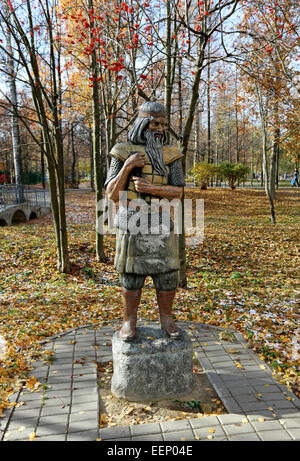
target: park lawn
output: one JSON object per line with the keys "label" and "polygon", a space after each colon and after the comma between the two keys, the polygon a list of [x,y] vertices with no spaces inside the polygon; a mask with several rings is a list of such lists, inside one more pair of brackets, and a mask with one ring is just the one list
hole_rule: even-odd
{"label": "park lawn", "polygon": [[[194,189],[185,189],[186,198],[204,198],[205,232],[203,243],[186,249],[188,287],[178,289],[174,307],[176,318],[231,328],[242,333],[259,357],[270,365],[277,379],[287,384],[300,396],[297,380],[300,362],[297,355],[296,334],[299,329],[299,306],[294,299],[295,291],[299,290],[300,190],[279,191],[275,202],[277,225],[270,224],[268,200],[262,190],[239,189],[232,191],[228,189],[209,189],[205,191]],[[90,324],[96,327],[122,318],[118,276],[113,267],[115,236],[105,235],[104,242],[107,259],[105,263],[97,262],[95,256],[94,205],[94,193],[85,191],[67,191],[67,213],[70,255],[72,270],[70,274],[57,273],[54,229],[51,214],[29,223],[0,228],[0,320],[0,334],[8,341],[8,357],[0,362],[0,413],[8,404],[8,397],[18,384],[30,378],[30,362],[41,357],[50,358],[50,353],[41,351],[40,340],[82,325]],[[151,279],[147,279],[138,316],[150,320],[158,320],[158,312]],[[31,378],[28,387],[35,382]]]}

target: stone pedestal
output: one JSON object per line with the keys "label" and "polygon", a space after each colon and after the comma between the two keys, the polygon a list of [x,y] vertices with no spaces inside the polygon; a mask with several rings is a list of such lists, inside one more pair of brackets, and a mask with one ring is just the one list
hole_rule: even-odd
{"label": "stone pedestal", "polygon": [[111,385],[111,391],[114,396],[136,402],[147,401],[156,401],[173,398],[179,398],[191,392],[194,386],[193,363],[193,352],[192,343],[188,335],[184,331],[182,338],[176,340],[172,339],[159,327],[145,327],[137,327],[136,338],[131,342],[125,342],[119,338],[119,331],[115,332],[112,339],[113,369],[113,375]]}

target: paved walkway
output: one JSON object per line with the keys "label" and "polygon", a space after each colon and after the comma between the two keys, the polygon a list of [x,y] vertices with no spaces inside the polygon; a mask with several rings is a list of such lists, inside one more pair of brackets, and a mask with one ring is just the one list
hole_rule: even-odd
{"label": "paved walkway", "polygon": [[[275,441],[300,440],[300,400],[283,385],[274,380],[269,369],[252,350],[248,349],[242,335],[235,332],[230,335],[233,342],[229,342],[224,334],[228,330],[191,322],[178,322],[188,333],[194,343],[195,353],[202,367],[227,410],[228,414],[156,423],[117,427],[99,428],[99,394],[95,361],[112,361],[111,348],[111,337],[116,327],[106,326],[96,330],[83,327],[49,339],[45,343],[45,349],[53,351],[55,359],[46,364],[40,361],[33,363],[34,368],[31,374],[43,384],[39,392],[22,389],[12,397],[16,403],[0,421],[0,441],[25,441],[33,438],[38,441],[91,441],[95,440],[126,441],[196,441]],[[152,324],[140,321],[139,325]]]}

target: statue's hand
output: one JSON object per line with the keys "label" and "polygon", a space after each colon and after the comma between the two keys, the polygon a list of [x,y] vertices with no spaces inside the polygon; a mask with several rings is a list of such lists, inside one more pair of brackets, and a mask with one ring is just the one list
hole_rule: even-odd
{"label": "statue's hand", "polygon": [[132,170],[134,167],[143,168],[145,164],[145,154],[143,153],[135,153],[137,154],[130,155],[125,162],[124,165]]}
{"label": "statue's hand", "polygon": [[149,182],[146,178],[142,177],[143,178],[134,176],[132,178],[133,182],[134,180],[134,185],[137,192],[142,193],[151,193],[151,191],[153,188],[153,184]]}

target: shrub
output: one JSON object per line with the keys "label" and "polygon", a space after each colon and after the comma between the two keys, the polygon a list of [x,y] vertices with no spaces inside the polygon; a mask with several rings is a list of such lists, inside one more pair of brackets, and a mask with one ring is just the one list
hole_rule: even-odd
{"label": "shrub", "polygon": [[216,165],[210,163],[204,162],[196,162],[194,166],[191,170],[191,173],[193,177],[196,184],[196,185],[200,185],[201,189],[207,189],[207,184],[208,182],[213,176],[216,172]]}
{"label": "shrub", "polygon": [[218,164],[217,168],[217,172],[216,172],[218,177],[227,179],[232,190],[236,188],[236,182],[238,182],[244,179],[249,172],[249,168],[243,164],[239,163],[232,163],[228,161]]}

